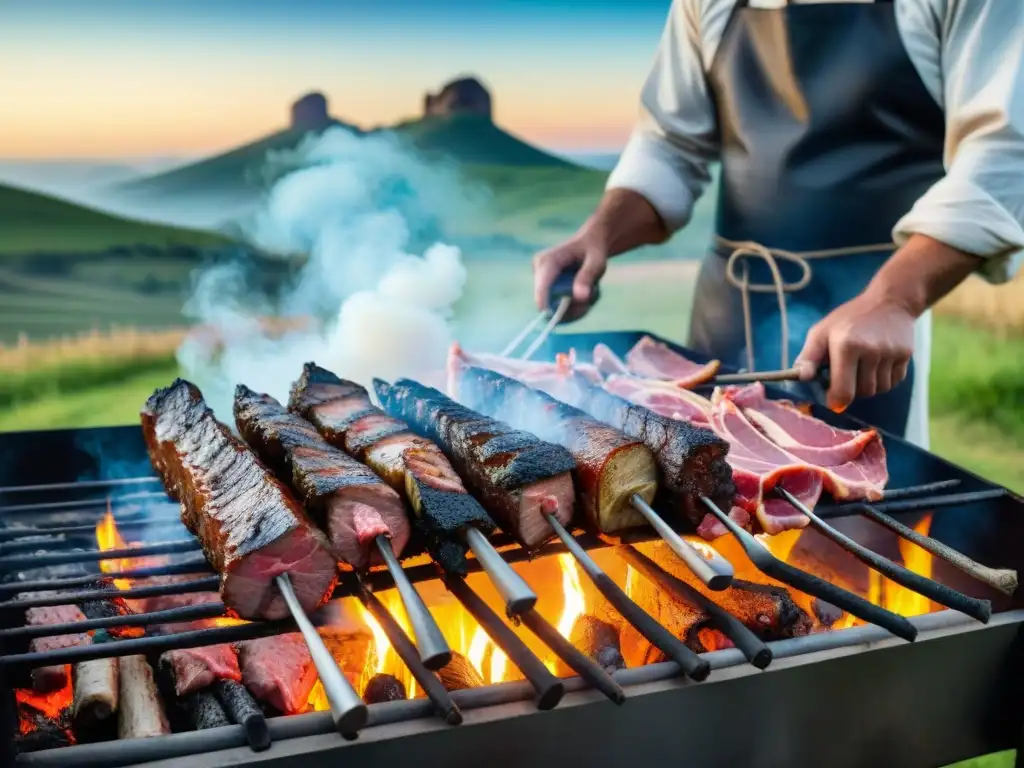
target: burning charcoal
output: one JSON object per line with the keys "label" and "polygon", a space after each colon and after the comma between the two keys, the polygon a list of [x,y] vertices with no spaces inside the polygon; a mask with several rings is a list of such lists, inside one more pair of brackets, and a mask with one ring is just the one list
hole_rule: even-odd
{"label": "burning charcoal", "polygon": [[78,663],[73,666],[73,696],[72,715],[75,733],[82,741],[82,735],[96,731],[101,723],[110,719],[118,708],[119,686],[119,666],[117,658],[105,658]]}
{"label": "burning charcoal", "polygon": [[213,691],[222,707],[232,722],[242,725],[245,729],[250,745],[256,749],[265,749],[269,747],[271,740],[264,716],[258,705],[246,688],[239,683],[231,680],[220,680],[214,684]]}
{"label": "burning charcoal", "polygon": [[[591,615],[584,614],[578,617],[573,625],[569,639],[574,646],[594,660],[609,673],[626,666],[620,646],[619,630],[610,624]],[[555,673],[560,677],[568,677],[576,674],[559,659]]]}
{"label": "burning charcoal", "polygon": [[224,709],[212,691],[202,690],[183,697],[180,702],[189,724],[193,730],[202,730],[230,725],[231,723]]}
{"label": "burning charcoal", "polygon": [[844,612],[832,604],[818,598],[814,598],[812,602],[812,608],[815,616],[824,628],[830,628],[843,616]]}
{"label": "burning charcoal", "polygon": [[37,694],[30,690],[19,689],[15,691],[19,724],[19,734],[17,738],[17,750],[21,753],[72,745],[76,742],[70,728],[71,722],[72,691],[69,679],[63,688],[44,696]]}
{"label": "burning charcoal", "polygon": [[451,660],[447,665],[435,673],[448,692],[459,690],[481,687],[485,685],[483,679],[467,658],[454,651]]}
{"label": "burning charcoal", "polygon": [[15,738],[15,748],[18,753],[27,753],[70,746],[75,743],[74,738],[69,730],[61,724],[38,713],[34,713],[21,720],[21,731]]}
{"label": "burning charcoal", "polygon": [[[81,612],[89,619],[95,619],[130,616],[134,613],[124,598],[117,594],[118,590],[111,578],[104,578],[78,588],[82,590],[107,590],[111,591],[111,596],[100,600],[87,601],[80,604]],[[142,637],[146,631],[140,627],[123,626],[110,628],[107,630],[112,636],[120,638],[131,637]]]}
{"label": "burning charcoal", "polygon": [[154,679],[153,670],[143,655],[119,657],[119,720],[118,739],[145,738],[170,734],[170,727]]}
{"label": "burning charcoal", "polygon": [[364,690],[362,698],[367,704],[371,704],[391,701],[404,700],[408,697],[404,684],[396,678],[388,674],[381,673],[373,676],[368,682]]}
{"label": "burning charcoal", "polygon": [[739,580],[735,580],[730,588],[722,591],[710,591],[694,575],[667,547],[659,543],[640,549],[667,572],[688,584],[738,619],[761,639],[765,641],[789,638],[808,634],[813,626],[813,620],[794,600],[785,588]]}
{"label": "burning charcoal", "polygon": [[244,684],[257,700],[269,704],[280,712],[287,714],[301,712],[306,706],[310,694],[318,678],[308,647],[300,634],[293,633],[285,635],[272,636],[244,642],[239,645],[239,660]]}

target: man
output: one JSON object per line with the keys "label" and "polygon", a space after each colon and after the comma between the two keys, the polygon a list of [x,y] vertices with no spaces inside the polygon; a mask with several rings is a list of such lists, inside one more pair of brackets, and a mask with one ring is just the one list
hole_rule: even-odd
{"label": "man", "polygon": [[572,239],[535,257],[535,293],[539,306],[546,307],[551,283],[566,267],[579,266],[568,318],[581,316],[609,258],[643,245],[662,242],[687,223],[693,205],[710,180],[709,165],[721,162],[715,247],[702,264],[691,315],[690,345],[728,363],[756,371],[797,365],[805,382],[825,363],[831,375],[828,404],[927,447],[927,363],[930,341],[930,307],[974,271],[1005,281],[1007,258],[1024,246],[1024,1],[1013,0],[674,0],[652,71],[643,90],[641,119],[609,181],[599,208]]}

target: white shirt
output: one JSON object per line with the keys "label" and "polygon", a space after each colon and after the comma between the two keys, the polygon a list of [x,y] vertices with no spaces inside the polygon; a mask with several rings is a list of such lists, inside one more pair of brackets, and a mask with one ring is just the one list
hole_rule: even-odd
{"label": "white shirt", "polygon": [[[947,174],[929,189],[899,221],[893,231],[893,241],[899,245],[918,232],[969,253],[988,258],[984,272],[991,281],[1007,280],[1007,257],[1024,248],[1024,0],[895,0],[896,23],[906,50],[924,84],[946,115],[944,162]],[[736,0],[673,0],[653,68],[642,90],[640,119],[608,183],[609,188],[630,188],[647,198],[673,232],[688,223],[694,203],[710,181],[709,167],[718,157],[714,108],[705,78]],[[780,7],[783,0],[751,0],[752,7]],[[828,2],[837,0],[794,0],[798,2]]]}

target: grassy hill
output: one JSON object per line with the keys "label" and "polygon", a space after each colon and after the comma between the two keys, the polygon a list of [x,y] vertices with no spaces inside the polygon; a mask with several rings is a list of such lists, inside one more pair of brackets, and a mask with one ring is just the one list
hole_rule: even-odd
{"label": "grassy hill", "polygon": [[[258,188],[258,174],[264,163],[268,152],[293,149],[307,133],[301,130],[286,128],[223,153],[154,175],[126,182],[115,187],[116,192],[131,194],[164,195],[197,194],[206,196],[226,192],[252,192]],[[351,130],[359,130],[355,126],[335,120],[335,125]]]}
{"label": "grassy hill", "polygon": [[473,164],[527,167],[536,166],[550,166],[562,168],[575,167],[570,162],[547,153],[520,139],[496,125],[490,118],[481,115],[463,113],[447,116],[431,116],[404,122],[387,129],[395,133],[425,155],[446,157],[461,163]]}
{"label": "grassy hill", "polygon": [[144,245],[163,248],[173,245],[200,246],[222,244],[226,241],[219,235],[129,220],[113,216],[50,196],[0,184],[0,264],[10,255],[44,252],[82,252],[97,251],[125,245]]}

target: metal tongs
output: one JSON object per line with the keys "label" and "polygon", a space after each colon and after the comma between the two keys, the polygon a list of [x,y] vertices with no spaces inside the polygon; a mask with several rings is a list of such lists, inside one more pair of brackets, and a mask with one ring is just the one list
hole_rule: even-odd
{"label": "metal tongs", "polygon": [[[547,321],[536,337],[518,358],[522,360],[529,360],[545,342],[556,327],[561,324],[572,303],[573,297],[573,284],[580,265],[574,265],[561,272],[551,287],[549,295],[549,308],[541,312],[520,331],[500,353],[502,357],[510,357],[524,341],[542,322]],[[595,285],[591,293],[590,302],[592,304],[597,301],[600,295],[599,287]]]}

